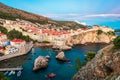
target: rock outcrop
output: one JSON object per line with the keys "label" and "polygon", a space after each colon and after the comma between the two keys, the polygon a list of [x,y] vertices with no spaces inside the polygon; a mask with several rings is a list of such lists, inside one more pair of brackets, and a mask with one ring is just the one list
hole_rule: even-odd
{"label": "rock outcrop", "polygon": [[112,41],[115,37],[115,35],[108,34],[107,32],[103,32],[100,34],[98,34],[98,30],[94,30],[92,31],[88,31],[80,33],[81,34],[73,35],[73,36],[68,38],[67,40],[66,38],[66,43],[67,45],[72,44],[79,44],[92,43],[108,43]]}
{"label": "rock outcrop", "polygon": [[46,68],[48,66],[48,62],[50,57],[46,56],[47,57],[41,56],[40,56],[37,58],[36,59],[34,63],[34,66],[33,71],[35,71],[42,68]]}
{"label": "rock outcrop", "polygon": [[113,44],[110,45],[104,48],[99,51],[98,50],[98,54],[96,54],[95,58],[94,58],[79,70],[77,74],[75,74],[72,80],[120,80],[120,49],[115,49],[113,48]]}
{"label": "rock outcrop", "polygon": [[62,52],[58,53],[58,55],[56,57],[56,59],[63,61],[67,61],[69,60],[65,57],[64,52]]}

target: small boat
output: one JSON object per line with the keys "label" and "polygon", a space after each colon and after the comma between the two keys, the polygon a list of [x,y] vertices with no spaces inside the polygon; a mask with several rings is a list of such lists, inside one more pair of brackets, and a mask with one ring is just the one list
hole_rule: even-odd
{"label": "small boat", "polygon": [[45,78],[54,78],[56,75],[57,74],[51,73],[47,75],[46,74]]}
{"label": "small boat", "polygon": [[17,77],[21,76],[21,73],[23,72],[19,71],[18,70]]}
{"label": "small boat", "polygon": [[3,74],[6,75],[8,74],[8,71],[7,71]]}
{"label": "small boat", "polygon": [[16,73],[13,71],[12,71],[7,75],[10,76],[14,74]]}
{"label": "small boat", "polygon": [[47,75],[49,76],[47,77],[52,78],[56,76],[56,74],[52,73],[51,73]]}
{"label": "small boat", "polygon": [[35,52],[34,48],[32,48],[32,54],[36,53]]}
{"label": "small boat", "polygon": [[14,70],[12,74],[15,75],[15,71]]}

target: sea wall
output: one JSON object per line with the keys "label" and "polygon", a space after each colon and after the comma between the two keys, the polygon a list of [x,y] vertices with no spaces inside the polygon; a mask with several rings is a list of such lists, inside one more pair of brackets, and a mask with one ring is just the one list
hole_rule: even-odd
{"label": "sea wall", "polygon": [[27,54],[31,49],[33,46],[32,42],[28,42],[30,43],[27,43],[25,48],[25,52],[19,53],[19,52],[15,54],[12,54],[4,55],[0,57],[0,61],[1,61],[15,57]]}
{"label": "sea wall", "polygon": [[108,33],[110,32],[103,32],[99,34],[98,35],[98,30],[93,30],[89,31],[85,31],[79,34],[75,35],[74,35],[66,39],[66,45],[79,44],[92,43],[110,43],[112,40],[113,42],[113,40],[115,37],[115,35],[111,34]]}

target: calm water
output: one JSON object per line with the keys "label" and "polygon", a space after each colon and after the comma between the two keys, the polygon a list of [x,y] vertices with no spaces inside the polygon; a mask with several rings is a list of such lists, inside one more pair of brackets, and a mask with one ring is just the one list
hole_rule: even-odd
{"label": "calm water", "polygon": [[101,17],[97,18],[99,17],[96,17],[92,18],[84,19],[80,20],[80,22],[84,22],[88,25],[92,25],[90,26],[95,25],[108,26],[114,29],[120,29],[120,24],[119,26],[120,22],[120,19],[119,18],[115,18],[109,17],[110,18],[106,17]]}
{"label": "calm water", "polygon": [[114,33],[118,36],[120,36],[120,32],[118,32]]}
{"label": "calm water", "polygon": [[[10,80],[50,80],[44,77],[45,75],[50,73],[54,73],[56,74],[55,78],[51,79],[54,80],[71,80],[71,79],[76,72],[77,72],[75,68],[74,69],[75,64],[75,60],[77,57],[81,57],[80,58],[83,62],[86,52],[90,51],[94,51],[96,52],[103,47],[107,45],[105,44],[89,44],[87,45],[77,45],[72,48],[72,50],[66,51],[65,52],[66,57],[70,59],[71,60],[71,64],[70,64],[63,62],[58,61],[55,59],[56,53],[55,51],[50,48],[40,48],[36,47],[35,50],[35,54],[32,54],[30,51],[29,55],[26,56],[33,58],[30,60],[25,60],[25,64],[24,62],[23,65],[22,65],[24,69],[22,72],[22,75],[19,77],[18,77],[15,75],[9,76]],[[33,67],[34,61],[37,57],[41,55],[44,56],[49,55],[47,54],[51,53],[51,59],[50,59],[48,68],[44,69],[45,70],[40,70],[37,72],[36,73],[32,71]],[[15,63],[16,62],[19,60],[17,58],[16,61],[15,60],[14,58]]]}

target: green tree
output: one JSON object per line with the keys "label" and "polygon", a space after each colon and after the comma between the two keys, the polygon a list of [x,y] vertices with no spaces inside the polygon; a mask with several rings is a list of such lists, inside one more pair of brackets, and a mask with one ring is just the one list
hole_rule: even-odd
{"label": "green tree", "polygon": [[0,18],[12,20],[16,20],[14,19],[18,18],[8,13],[0,11]]}
{"label": "green tree", "polygon": [[22,33],[14,29],[10,31],[9,31],[7,35],[10,40],[17,38],[22,38],[23,34],[22,36]]}
{"label": "green tree", "polygon": [[75,61],[76,65],[75,63],[75,69],[78,70],[81,68],[82,64],[81,60],[78,56]]}
{"label": "green tree", "polygon": [[0,26],[0,29],[1,33],[7,34],[8,32],[8,30],[2,26]]}
{"label": "green tree", "polygon": [[114,48],[120,48],[120,36],[118,36],[113,40]]}
{"label": "green tree", "polygon": [[24,41],[28,42],[32,40],[28,35],[26,36],[23,35],[22,32],[16,31],[18,30],[12,29],[14,30],[9,31],[7,35],[9,37],[7,38],[11,40],[16,38],[26,40]]}
{"label": "green tree", "polygon": [[0,80],[9,80],[6,76],[5,77],[1,71],[0,73]]}
{"label": "green tree", "polygon": [[115,32],[111,31],[107,32],[108,35],[115,35]]}
{"label": "green tree", "polygon": [[96,52],[89,51],[89,53],[88,51],[85,59],[87,60],[85,61],[89,61],[95,57]]}
{"label": "green tree", "polygon": [[31,39],[28,35],[26,36],[22,36],[22,40],[23,39],[27,42],[31,41]]}
{"label": "green tree", "polygon": [[98,30],[97,33],[99,35],[103,33],[103,31],[102,30]]}

